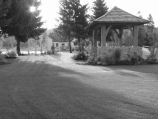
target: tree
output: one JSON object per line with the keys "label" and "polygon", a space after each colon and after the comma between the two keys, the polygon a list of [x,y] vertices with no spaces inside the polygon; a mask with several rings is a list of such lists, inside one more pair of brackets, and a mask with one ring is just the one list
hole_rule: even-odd
{"label": "tree", "polygon": [[[62,28],[65,32],[68,38],[70,46],[71,46],[71,40],[71,39],[75,37],[76,38],[78,39],[79,46],[80,52],[81,50],[81,39],[85,39],[87,35],[87,32],[85,28],[86,28],[88,24],[87,19],[88,15],[86,14],[87,10],[87,5],[81,5],[80,0],[62,0],[61,3],[60,13],[61,17],[60,19],[61,21],[60,28]],[[70,48],[70,53],[71,51],[71,47]]]}
{"label": "tree", "polygon": [[[108,9],[108,8],[104,0],[95,0],[93,4],[94,4],[93,11],[93,17],[91,18],[96,19],[100,17],[106,13],[107,13]],[[96,33],[95,31],[96,35],[95,33],[96,39],[99,39],[97,40],[101,41],[101,29],[100,28],[96,29]]]}
{"label": "tree", "polygon": [[153,31],[154,27],[155,27],[153,18],[151,14],[149,14],[148,19],[150,22],[147,26],[148,26],[148,29],[152,31],[151,32]]}
{"label": "tree", "polygon": [[157,30],[154,25],[154,21],[152,16],[153,15],[149,14],[148,20],[151,22],[146,25],[142,26],[139,28],[138,37],[139,41],[138,42],[139,46],[152,46],[156,43],[154,42],[157,42],[157,33],[158,35]]}
{"label": "tree", "polygon": [[69,47],[70,53],[72,53],[71,42],[72,32],[73,18],[73,13],[74,15],[72,8],[71,10],[70,0],[61,0],[60,3],[60,11],[59,15],[60,13],[60,18],[61,24],[59,26],[64,32],[65,30],[66,38],[67,39],[69,43]]}
{"label": "tree", "polygon": [[[46,30],[42,28],[41,27],[43,23],[42,21],[41,23],[41,17],[39,17],[40,11],[39,12],[38,8],[40,5],[40,1],[38,0],[14,0],[14,2],[12,2],[11,7],[8,12],[7,17],[8,18],[12,18],[12,20],[10,24],[2,28],[4,32],[9,33],[7,34],[15,36],[17,43],[17,52],[19,56],[20,54],[20,42],[25,42],[30,38],[38,39],[36,38]],[[32,14],[30,11],[30,7],[33,6],[37,9]]]}
{"label": "tree", "polygon": [[71,0],[70,4],[71,4],[74,15],[73,16],[74,22],[73,27],[74,37],[78,39],[79,50],[80,52],[83,51],[84,41],[87,36],[88,36],[88,31],[87,33],[86,27],[88,26],[87,17],[88,19],[87,10],[87,5],[82,5],[80,4],[80,0]]}
{"label": "tree", "polygon": [[153,18],[151,14],[149,14],[148,19],[150,21],[146,26],[146,38],[144,40],[144,45],[150,46],[154,45],[154,28],[155,30],[154,22]]}
{"label": "tree", "polygon": [[49,35],[49,37],[55,41],[66,41],[65,36],[66,38],[66,34],[64,30],[59,26],[59,27],[53,29],[53,30]]}
{"label": "tree", "polygon": [[138,36],[138,44],[139,46],[143,46],[145,42],[144,39],[145,41],[146,35],[146,31],[145,27],[147,27],[143,25],[139,27]]}
{"label": "tree", "polygon": [[93,11],[93,15],[94,19],[96,19],[103,15],[108,11],[108,6],[107,8],[106,4],[104,0],[95,0],[94,3]]}
{"label": "tree", "polygon": [[6,19],[6,16],[10,7],[11,7],[12,0],[0,0],[0,27],[7,25],[11,19]]}

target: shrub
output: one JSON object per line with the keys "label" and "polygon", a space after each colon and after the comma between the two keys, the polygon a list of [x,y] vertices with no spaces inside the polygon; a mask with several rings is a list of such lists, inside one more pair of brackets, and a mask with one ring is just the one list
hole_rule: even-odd
{"label": "shrub", "polygon": [[104,65],[110,65],[115,64],[115,60],[113,56],[115,55],[112,54],[109,54],[105,55],[102,59],[103,66]]}
{"label": "shrub", "polygon": [[[122,48],[118,47],[116,48],[114,47],[107,47],[107,48],[98,53],[100,55],[96,58],[91,57],[90,56],[88,60],[90,64],[108,65],[129,65],[142,64],[146,63],[146,62],[142,54],[142,52],[141,48],[129,47],[120,47]],[[148,58],[148,63],[154,63],[158,61],[153,57],[154,58]]]}
{"label": "shrub", "polygon": [[101,65],[114,65],[119,63],[121,56],[121,50],[119,48],[115,49],[110,48],[109,50],[108,48],[108,51],[102,55],[100,59],[102,61],[99,61],[103,64]]}
{"label": "shrub", "polygon": [[153,54],[152,54],[146,59],[146,63],[149,64],[154,64],[158,63],[158,62],[155,55]]}
{"label": "shrub", "polygon": [[5,53],[5,57],[8,58],[17,58],[18,56],[16,52],[14,51],[9,51],[9,53],[8,51],[6,55]]}
{"label": "shrub", "polygon": [[6,64],[7,62],[7,60],[6,60],[4,55],[0,54],[0,64]]}
{"label": "shrub", "polygon": [[72,59],[77,60],[84,61],[88,59],[88,57],[84,52],[80,52],[72,57],[74,58]]}
{"label": "shrub", "polygon": [[49,55],[53,54],[51,50],[47,51],[47,54]]}
{"label": "shrub", "polygon": [[97,59],[92,56],[89,57],[87,62],[89,63],[87,64],[96,65],[98,64],[98,59]]}
{"label": "shrub", "polygon": [[117,47],[114,51],[113,56],[115,61],[114,61],[116,64],[119,63],[121,56],[121,50],[118,48]]}

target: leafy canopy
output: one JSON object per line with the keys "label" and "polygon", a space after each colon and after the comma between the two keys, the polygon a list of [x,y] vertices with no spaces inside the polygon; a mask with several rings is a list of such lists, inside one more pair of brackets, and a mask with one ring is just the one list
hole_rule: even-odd
{"label": "leafy canopy", "polygon": [[104,0],[95,0],[94,3],[93,11],[93,15],[94,19],[95,19],[103,15],[108,11],[108,6],[107,8],[106,4]]}
{"label": "leafy canopy", "polygon": [[[40,11],[39,12],[38,8],[40,4],[40,1],[38,0],[13,0],[15,1],[11,3],[11,6],[8,12],[7,16],[8,20],[9,18],[12,19],[10,23],[7,26],[3,27],[3,31],[7,33],[16,37],[16,40],[18,40],[22,42],[26,42],[28,39],[29,38],[35,38],[41,34],[46,30],[42,28],[41,27],[43,23],[42,21],[41,23],[41,17],[39,17]],[[30,11],[30,7],[32,6],[36,7],[36,11],[32,13]]]}

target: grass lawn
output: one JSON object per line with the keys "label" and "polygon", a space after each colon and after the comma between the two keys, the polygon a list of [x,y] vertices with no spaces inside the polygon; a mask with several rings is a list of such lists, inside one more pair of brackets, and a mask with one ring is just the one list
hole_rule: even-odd
{"label": "grass lawn", "polygon": [[156,119],[158,116],[158,97],[157,93],[158,89],[158,72],[158,67],[154,65],[150,66],[141,66],[135,67],[129,66],[117,67],[103,67],[83,65],[78,65],[70,58],[72,54],[66,53],[61,53],[61,55],[53,57],[54,56],[22,56],[8,65],[0,66],[0,112],[0,118],[5,119]]}

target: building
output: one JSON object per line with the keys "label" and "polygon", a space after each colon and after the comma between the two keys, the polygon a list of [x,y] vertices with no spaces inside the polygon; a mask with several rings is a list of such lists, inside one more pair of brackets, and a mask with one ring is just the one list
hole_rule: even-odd
{"label": "building", "polygon": [[[69,42],[67,41],[61,41],[59,40],[57,41],[53,39],[53,42],[52,43],[56,51],[68,51],[69,49]],[[75,45],[73,40],[71,43],[72,50],[76,49],[75,48]]]}
{"label": "building", "polygon": [[[124,31],[128,29],[131,33],[132,34],[132,38],[130,42],[130,46],[138,47],[138,34],[139,26],[143,25],[150,22],[151,21],[149,21],[133,15],[117,7],[114,7],[114,8],[102,16],[94,20],[91,24],[89,28],[91,33],[92,45],[92,56],[96,58],[97,57],[100,55],[102,56],[104,53],[104,51],[107,51],[107,47],[110,46],[114,47],[117,46],[122,47],[123,45],[122,41],[123,37]],[[96,34],[98,30],[101,31],[99,38],[98,38]],[[99,46],[101,47],[96,47]]]}

